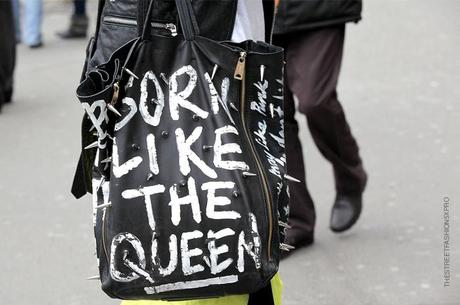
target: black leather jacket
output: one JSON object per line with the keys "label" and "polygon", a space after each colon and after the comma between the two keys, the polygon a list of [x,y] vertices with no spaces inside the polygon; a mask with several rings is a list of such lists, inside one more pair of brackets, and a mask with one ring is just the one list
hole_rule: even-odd
{"label": "black leather jacket", "polygon": [[[118,0],[114,1],[106,0],[102,8],[99,24],[96,35],[96,44],[92,53],[88,68],[107,61],[112,52],[124,44],[138,35],[139,30],[137,24],[144,24],[144,17],[147,12],[149,0]],[[204,36],[217,41],[230,40],[234,25],[238,0],[194,0],[193,5],[197,18],[202,36]],[[154,8],[152,21],[159,32],[164,31],[175,31],[180,32],[180,28],[174,0],[154,0]],[[274,8],[274,0],[258,0],[264,2],[264,12],[266,23],[266,41],[270,41],[273,26]]]}
{"label": "black leather jacket", "polygon": [[278,10],[277,17],[275,23],[274,34],[285,34],[322,27],[351,22],[358,22],[361,18],[362,4],[362,0],[281,0]]}
{"label": "black leather jacket", "polygon": [[[143,24],[150,1],[155,1],[152,21],[154,25],[155,31],[176,31],[181,32],[174,0],[100,0],[98,16],[99,16],[95,35],[87,50],[87,60],[83,72],[87,72],[97,65],[106,62],[114,51],[139,35],[140,29],[137,24]],[[238,0],[193,0],[193,6],[199,26],[201,35],[219,41],[230,40],[233,31]],[[88,118],[84,116],[82,124],[82,152],[78,163],[72,188],[72,193],[75,197],[79,198],[92,191],[92,171],[94,156],[94,151],[83,149],[95,140],[90,131],[91,123]],[[274,16],[274,0],[263,0],[266,29],[266,41],[271,41]]]}

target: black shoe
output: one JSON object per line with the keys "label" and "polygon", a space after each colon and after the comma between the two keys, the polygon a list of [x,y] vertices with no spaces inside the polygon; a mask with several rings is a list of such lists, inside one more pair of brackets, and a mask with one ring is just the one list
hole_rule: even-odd
{"label": "black shoe", "polygon": [[57,33],[58,36],[63,39],[71,39],[86,38],[87,34],[88,26],[88,17],[85,15],[73,15],[71,18],[71,22],[69,27],[67,30],[60,32]]}
{"label": "black shoe", "polygon": [[337,233],[345,231],[351,228],[355,224],[359,217],[361,213],[362,207],[362,193],[352,194],[337,194],[336,200],[332,209],[330,221],[330,228],[332,231]]}

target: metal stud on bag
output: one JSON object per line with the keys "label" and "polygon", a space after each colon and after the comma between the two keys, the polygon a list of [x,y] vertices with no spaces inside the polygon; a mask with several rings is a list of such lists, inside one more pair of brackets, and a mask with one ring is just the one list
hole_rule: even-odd
{"label": "metal stud on bag", "polygon": [[118,116],[121,117],[122,117],[121,113],[111,104],[107,104],[107,108]]}
{"label": "metal stud on bag", "polygon": [[272,118],[274,118],[275,114],[274,113],[274,106],[271,102],[269,105],[269,106],[271,117]]}
{"label": "metal stud on bag", "polygon": [[213,69],[212,76],[211,75],[211,80],[213,80],[217,71],[218,67],[218,65],[216,64]]}
{"label": "metal stud on bag", "polygon": [[104,183],[106,179],[105,176],[102,176],[101,180],[99,184],[96,189],[97,192],[100,188],[101,188]]}
{"label": "metal stud on bag", "polygon": [[260,77],[261,83],[264,79],[264,75],[265,69],[266,67],[263,65],[261,65],[260,68]]}
{"label": "metal stud on bag", "polygon": [[284,177],[286,180],[298,183],[302,183],[301,182],[300,180],[286,174],[285,173]]}
{"label": "metal stud on bag", "polygon": [[242,174],[244,178],[250,177],[254,177],[258,175],[257,174],[248,172],[243,172],[243,174]]}
{"label": "metal stud on bag", "polygon": [[123,69],[131,76],[138,80],[139,80],[139,77],[131,71],[129,69],[125,68]]}
{"label": "metal stud on bag", "polygon": [[229,103],[230,107],[230,109],[231,107],[234,111],[239,112],[238,108],[231,102]]}
{"label": "metal stud on bag", "polygon": [[295,247],[288,244],[280,243],[280,250],[289,252],[290,251],[295,249]]}
{"label": "metal stud on bag", "polygon": [[84,148],[86,150],[94,148],[98,146],[98,141],[96,141],[88,145]]}
{"label": "metal stud on bag", "polygon": [[207,152],[211,150],[213,147],[214,146],[207,145],[203,145],[202,150],[203,148],[203,151]]}
{"label": "metal stud on bag", "polygon": [[102,209],[112,206],[112,203],[110,202],[108,203],[99,205],[95,207],[95,208],[99,210]]}
{"label": "metal stud on bag", "polygon": [[108,163],[112,162],[112,157],[107,157],[107,158],[99,162],[104,163]]}
{"label": "metal stud on bag", "polygon": [[85,279],[87,280],[100,280],[100,276],[98,275],[94,276],[92,276]]}
{"label": "metal stud on bag", "polygon": [[291,226],[287,223],[280,221],[278,221],[279,226],[285,228],[290,229],[293,227]]}
{"label": "metal stud on bag", "polygon": [[168,86],[169,84],[169,82],[165,74],[166,73],[160,73],[160,77]]}

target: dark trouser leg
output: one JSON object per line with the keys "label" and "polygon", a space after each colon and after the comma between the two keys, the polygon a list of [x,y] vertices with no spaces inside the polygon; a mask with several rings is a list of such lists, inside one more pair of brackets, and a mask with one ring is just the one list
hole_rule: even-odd
{"label": "dark trouser leg", "polygon": [[285,88],[285,133],[287,156],[287,160],[288,174],[293,177],[299,179],[302,183],[289,182],[290,200],[290,205],[289,224],[293,227],[287,232],[286,244],[295,244],[309,238],[313,238],[316,216],[314,204],[306,186],[306,178],[305,171],[302,148],[298,135],[299,129],[295,116],[296,109],[292,93],[289,88]]}
{"label": "dark trouser leg", "polygon": [[88,17],[86,14],[86,0],[74,0],[74,11],[71,19],[69,28],[64,31],[56,33],[62,38],[67,39],[78,38],[82,38],[86,37],[87,32],[89,23],[88,21]]}
{"label": "dark trouser leg", "polygon": [[337,193],[359,193],[364,190],[367,179],[359,153],[359,149],[346,120],[343,109],[338,100],[336,90],[342,58],[345,27],[342,25],[304,32],[290,41],[287,52],[288,70],[288,80],[294,93],[299,99],[299,110],[307,116],[308,125],[314,140],[324,157],[332,163],[335,176]]}
{"label": "dark trouser leg", "polygon": [[[299,127],[295,117],[296,110],[293,96],[287,76],[287,72],[290,66],[286,67],[284,96],[285,96],[284,106],[285,134],[285,141],[287,156],[287,169],[289,175],[298,179],[302,183],[289,182],[290,201],[289,206],[290,210],[289,217],[289,223],[292,228],[287,231],[286,243],[292,245],[304,242],[309,240],[312,241],[314,236],[314,230],[316,219],[315,208],[306,184],[306,179],[302,148],[298,135]],[[287,48],[289,43],[289,37],[283,36],[275,36],[274,44]]]}
{"label": "dark trouser leg", "polygon": [[86,0],[74,0],[74,14],[78,16],[82,16],[86,15]]}

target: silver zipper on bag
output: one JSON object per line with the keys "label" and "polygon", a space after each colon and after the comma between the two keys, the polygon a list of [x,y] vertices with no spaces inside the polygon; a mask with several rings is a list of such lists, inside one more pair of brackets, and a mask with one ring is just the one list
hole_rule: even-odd
{"label": "silver zipper on bag", "polygon": [[163,28],[170,31],[172,36],[177,36],[177,28],[175,24],[171,23],[162,23],[152,22],[152,27],[155,28]]}
{"label": "silver zipper on bag", "polygon": [[[134,19],[120,17],[114,16],[104,16],[103,18],[103,22],[106,23],[110,23],[122,25],[133,26],[137,26],[137,21]],[[171,23],[165,23],[153,22],[152,21],[151,26],[156,29],[162,29],[167,30],[171,33],[172,37],[177,35],[177,28],[175,24]]]}

